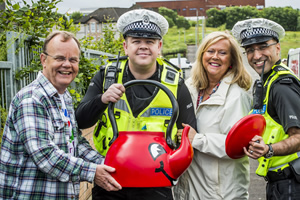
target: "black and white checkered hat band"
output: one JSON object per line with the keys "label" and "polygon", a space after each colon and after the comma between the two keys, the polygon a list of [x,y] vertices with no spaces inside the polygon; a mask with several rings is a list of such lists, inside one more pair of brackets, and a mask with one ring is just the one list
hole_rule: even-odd
{"label": "black and white checkered hat band", "polygon": [[273,37],[277,39],[279,38],[279,34],[278,36],[277,32],[273,31],[274,30],[259,27],[257,28],[252,28],[251,30],[245,29],[247,30],[242,31],[240,36],[241,38],[241,40],[243,40],[247,38],[250,38],[260,36],[268,36]]}
{"label": "black and white checkered hat band", "polygon": [[148,23],[146,23],[142,21],[137,21],[139,22],[135,22],[128,25],[124,28],[123,33],[125,36],[128,31],[133,32],[131,31],[137,32],[141,31],[142,32],[152,32],[158,34],[160,37],[161,35],[161,31],[159,27],[155,24],[150,22]]}

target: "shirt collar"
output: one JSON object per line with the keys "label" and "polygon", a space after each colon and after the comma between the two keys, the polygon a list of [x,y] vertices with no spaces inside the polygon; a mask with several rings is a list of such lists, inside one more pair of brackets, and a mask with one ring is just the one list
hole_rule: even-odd
{"label": "shirt collar", "polygon": [[[52,84],[45,76],[41,71],[38,73],[37,80],[44,89],[47,95],[51,97],[54,96],[58,97],[58,92],[57,90]],[[71,97],[67,90],[68,89],[66,89],[63,95],[68,95],[66,96]]]}

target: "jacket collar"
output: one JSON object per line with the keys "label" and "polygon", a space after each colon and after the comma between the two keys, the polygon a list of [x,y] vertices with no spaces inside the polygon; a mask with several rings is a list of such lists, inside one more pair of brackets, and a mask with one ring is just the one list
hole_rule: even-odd
{"label": "jacket collar", "polygon": [[[201,105],[221,105],[225,104],[225,100],[230,86],[230,84],[233,78],[233,74],[229,74],[222,78],[221,83],[217,91],[213,94],[211,96],[209,99],[201,103],[200,106],[201,108]],[[197,110],[196,106],[197,102],[198,95],[199,91],[196,87],[192,86],[192,80],[190,77],[186,82],[186,83],[189,87],[189,88],[192,98],[194,106],[195,109]]]}

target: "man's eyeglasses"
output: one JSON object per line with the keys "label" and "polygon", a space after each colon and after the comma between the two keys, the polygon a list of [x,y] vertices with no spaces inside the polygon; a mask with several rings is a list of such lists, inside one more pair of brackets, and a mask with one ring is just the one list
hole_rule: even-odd
{"label": "man's eyeglasses", "polygon": [[256,48],[248,48],[242,53],[249,55],[247,56],[252,55],[253,55],[253,54],[255,51],[256,50],[260,52],[264,51],[265,50],[269,47],[273,45],[276,45],[277,43],[276,41],[275,43],[267,44],[268,43],[263,44]]}
{"label": "man's eyeglasses", "polygon": [[[43,53],[47,56],[53,57],[52,58],[56,61],[62,63],[66,61],[67,59],[66,57],[62,56],[54,56],[50,55],[46,52]],[[68,59],[70,63],[75,64],[77,64],[79,62],[79,58],[75,57],[72,57]]]}

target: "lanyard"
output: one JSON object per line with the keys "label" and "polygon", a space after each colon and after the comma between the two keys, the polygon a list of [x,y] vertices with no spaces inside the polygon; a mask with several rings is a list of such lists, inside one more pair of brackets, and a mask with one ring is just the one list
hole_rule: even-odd
{"label": "lanyard", "polygon": [[68,150],[70,154],[74,156],[75,155],[76,141],[75,142],[73,127],[71,121],[70,115],[67,110],[66,105],[64,100],[63,95],[60,95],[61,103],[62,101],[62,106],[60,111],[64,121],[67,122],[69,130],[69,134],[65,136],[67,137],[66,138],[68,146]]}
{"label": "lanyard", "polygon": [[74,139],[74,132],[72,126],[73,128],[69,113],[68,112],[66,108],[67,107],[62,107],[61,112],[63,113],[64,119],[68,124],[69,130],[69,136],[70,134],[69,142],[72,142]]}

